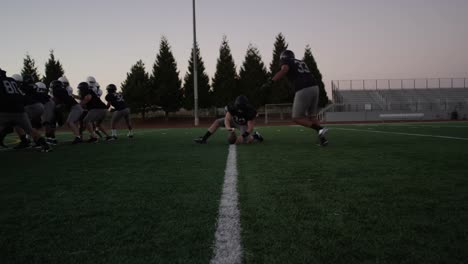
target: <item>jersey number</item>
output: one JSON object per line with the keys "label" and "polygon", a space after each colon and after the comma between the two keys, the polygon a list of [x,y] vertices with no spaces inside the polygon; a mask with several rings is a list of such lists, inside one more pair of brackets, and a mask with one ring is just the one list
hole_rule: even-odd
{"label": "jersey number", "polygon": [[301,73],[310,73],[310,71],[306,64],[307,63],[305,63],[301,61],[295,61],[296,64],[298,68],[298,72]]}
{"label": "jersey number", "polygon": [[11,94],[17,94],[24,95],[24,93],[19,89],[18,88],[16,83],[14,82],[9,81],[4,79],[3,84],[5,88],[6,93]]}

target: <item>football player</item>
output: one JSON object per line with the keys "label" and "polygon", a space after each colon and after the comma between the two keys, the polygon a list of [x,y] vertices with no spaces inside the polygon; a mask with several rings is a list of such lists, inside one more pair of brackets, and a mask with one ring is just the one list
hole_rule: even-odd
{"label": "football player", "polygon": [[[33,132],[39,134],[42,127],[42,116],[44,112],[44,106],[40,100],[40,95],[37,91],[33,77],[30,75],[24,75],[22,82],[20,85],[20,89],[24,94],[24,109],[30,121]],[[26,134],[22,127],[16,127],[16,131],[20,136]],[[22,142],[16,147],[17,149],[29,147],[29,144],[21,144],[26,142]],[[39,147],[40,147],[40,144],[35,144]]]}
{"label": "football player", "polygon": [[18,86],[15,80],[6,76],[6,72],[0,69],[0,131],[2,131],[6,128],[8,129],[14,126],[20,128],[18,131],[20,135],[20,142],[17,149],[29,147],[29,142],[26,136],[26,133],[31,135],[37,145],[41,146],[41,152],[49,152],[51,149],[44,138],[40,134],[38,131],[32,128],[30,121],[26,113],[24,104],[25,102],[24,93]]}
{"label": "football player", "polygon": [[69,95],[75,97],[73,94],[73,88],[71,87],[69,82],[66,76],[63,76],[59,78],[58,81],[62,82],[63,85],[67,91]]}
{"label": "football player", "polygon": [[64,86],[62,82],[57,80],[50,83],[50,89],[52,90],[53,98],[56,104],[64,106],[65,110],[69,112],[66,122],[67,125],[71,130],[75,137],[72,144],[77,144],[82,142],[82,138],[80,136],[78,125],[81,116],[83,112],[83,108],[78,103],[73,96],[71,96]]}
{"label": "football player", "polygon": [[113,139],[117,139],[116,125],[123,117],[125,121],[128,129],[127,137],[132,138],[133,134],[132,127],[130,117],[130,111],[125,102],[121,93],[117,93],[117,87],[113,84],[109,84],[106,88],[108,93],[105,98],[107,102],[107,108],[112,107],[114,108],[110,111],[113,112],[111,122],[111,131]]}
{"label": "football player", "polygon": [[242,94],[235,99],[234,103],[225,107],[225,117],[215,120],[208,129],[204,136],[194,139],[195,142],[201,144],[206,144],[209,137],[216,132],[219,127],[225,127],[230,133],[229,138],[236,128],[240,130],[240,134],[235,142],[229,142],[238,144],[243,143],[263,142],[263,137],[256,131],[254,131],[255,120],[257,115],[255,108],[250,104],[247,97]]}
{"label": "football player", "polygon": [[55,103],[49,94],[49,90],[45,84],[41,82],[36,82],[35,85],[37,95],[36,96],[39,102],[43,104],[44,108],[43,113],[41,117],[43,127],[44,125],[45,131],[46,141],[52,145],[56,145],[57,141],[55,137],[55,129],[56,125],[55,112],[55,107],[56,107]]}
{"label": "football player", "polygon": [[105,119],[107,111],[107,106],[99,98],[90,88],[87,82],[83,82],[78,85],[79,92],[81,99],[81,105],[86,107],[88,109],[88,113],[83,121],[90,134],[90,139],[87,141],[91,143],[97,142],[97,136],[92,124],[95,123],[100,132],[104,133],[107,141],[114,139],[107,133],[102,124],[102,121]]}
{"label": "football player", "polygon": [[284,77],[294,84],[295,93],[292,112],[293,121],[298,124],[305,127],[314,129],[318,135],[318,141],[320,146],[325,146],[329,143],[325,136],[328,130],[327,128],[321,126],[319,121],[316,116],[318,108],[319,90],[317,81],[310,71],[305,62],[296,59],[294,53],[290,50],[286,50],[281,53],[280,58],[281,69],[262,88],[266,89],[272,86],[273,82],[277,81]]}

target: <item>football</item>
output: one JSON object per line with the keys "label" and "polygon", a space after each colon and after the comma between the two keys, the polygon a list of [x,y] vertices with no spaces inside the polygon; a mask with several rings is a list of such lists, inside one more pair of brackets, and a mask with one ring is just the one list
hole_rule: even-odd
{"label": "football", "polygon": [[237,136],[235,132],[233,131],[231,132],[229,132],[228,139],[228,143],[231,144],[235,144],[237,140]]}

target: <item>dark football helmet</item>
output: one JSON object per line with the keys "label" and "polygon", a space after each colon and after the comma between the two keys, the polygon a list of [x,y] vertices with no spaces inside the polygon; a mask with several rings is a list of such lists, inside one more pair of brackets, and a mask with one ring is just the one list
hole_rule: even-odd
{"label": "dark football helmet", "polygon": [[280,60],[291,60],[295,59],[295,57],[294,53],[290,50],[285,50],[281,53],[280,58]]}
{"label": "dark football helmet", "polygon": [[26,74],[24,75],[23,76],[23,83],[27,85],[34,85],[35,81],[33,77],[31,75],[27,74]]}
{"label": "dark football helmet", "polygon": [[86,82],[83,82],[79,83],[77,88],[79,91],[80,95],[82,95],[87,92],[88,92],[90,88],[89,87],[88,83]]}
{"label": "dark football helmet", "polygon": [[109,93],[114,93],[118,90],[117,89],[116,85],[112,84],[109,84],[106,88],[106,89],[108,92]]}
{"label": "dark football helmet", "polygon": [[239,95],[241,96],[238,96],[235,100],[234,104],[236,108],[241,109],[245,108],[249,103],[249,102],[248,98],[244,95]]}
{"label": "dark football helmet", "polygon": [[57,91],[59,89],[63,89],[64,87],[63,83],[61,81],[55,80],[51,82],[49,86],[52,91]]}

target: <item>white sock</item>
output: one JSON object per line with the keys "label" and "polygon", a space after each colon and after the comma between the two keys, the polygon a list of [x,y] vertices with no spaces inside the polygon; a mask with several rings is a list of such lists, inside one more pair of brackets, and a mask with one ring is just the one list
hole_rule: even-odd
{"label": "white sock", "polygon": [[112,129],[111,132],[112,132],[112,136],[117,136],[117,133],[115,129]]}

